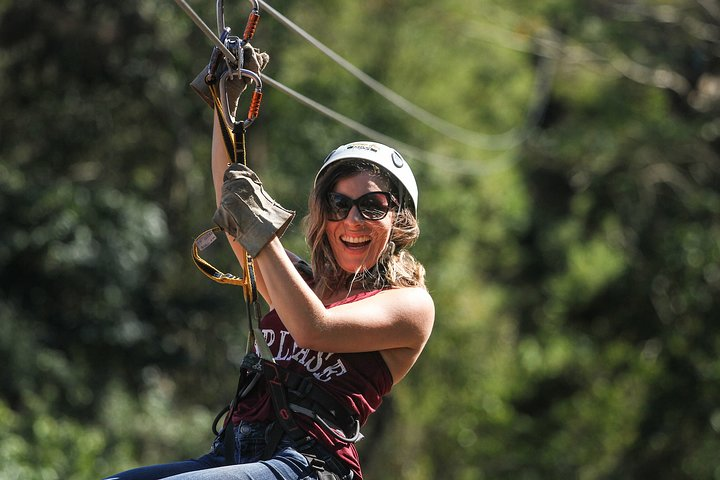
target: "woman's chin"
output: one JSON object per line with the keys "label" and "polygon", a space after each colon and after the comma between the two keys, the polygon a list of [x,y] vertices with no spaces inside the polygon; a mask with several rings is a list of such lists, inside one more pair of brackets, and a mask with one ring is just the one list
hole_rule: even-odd
{"label": "woman's chin", "polygon": [[342,270],[347,273],[353,275],[372,270],[376,263],[362,262],[355,263],[349,262],[341,265]]}

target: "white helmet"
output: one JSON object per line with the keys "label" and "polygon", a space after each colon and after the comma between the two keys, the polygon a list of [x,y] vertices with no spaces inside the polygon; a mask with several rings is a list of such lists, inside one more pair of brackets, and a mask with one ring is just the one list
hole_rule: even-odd
{"label": "white helmet", "polygon": [[353,159],[361,159],[374,163],[390,174],[398,183],[401,205],[407,196],[411,199],[408,204],[414,216],[417,216],[418,194],[417,184],[409,165],[397,151],[383,144],[367,141],[369,142],[355,142],[340,146],[327,156],[315,179],[315,184],[329,166],[342,160]]}

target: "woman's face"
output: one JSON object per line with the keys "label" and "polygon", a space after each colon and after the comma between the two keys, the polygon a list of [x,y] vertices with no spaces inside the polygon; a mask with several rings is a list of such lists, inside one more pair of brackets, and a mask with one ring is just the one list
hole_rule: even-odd
{"label": "woman's face", "polygon": [[[325,221],[325,232],[337,263],[346,272],[353,273],[368,269],[375,265],[389,240],[392,226],[395,216],[395,208],[391,209],[385,217],[379,220],[367,220],[360,214],[357,205],[353,205],[345,219],[337,221]],[[368,172],[363,172],[339,179],[331,192],[339,193],[354,200],[370,192],[389,191],[390,184],[385,178],[379,177]]]}

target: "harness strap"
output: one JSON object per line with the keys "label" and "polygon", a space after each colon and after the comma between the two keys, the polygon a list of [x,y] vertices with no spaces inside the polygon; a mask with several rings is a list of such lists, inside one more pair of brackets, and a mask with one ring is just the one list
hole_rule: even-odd
{"label": "harness strap", "polygon": [[245,145],[245,128],[244,123],[234,123],[229,117],[231,116],[226,111],[228,107],[226,103],[221,100],[221,95],[217,83],[209,85],[210,92],[213,99],[215,113],[219,121],[223,141],[231,163],[240,163],[247,164]]}
{"label": "harness strap", "polygon": [[287,392],[288,406],[292,412],[304,415],[316,421],[330,434],[340,441],[347,443],[354,443],[360,440],[362,436],[359,432],[360,424],[359,419],[342,404],[309,378],[289,370],[276,367],[280,376],[279,380],[285,387]]}
{"label": "harness strap", "polygon": [[[234,429],[231,420],[232,413],[235,409],[238,400],[243,398],[256,384],[260,377],[259,373],[252,374],[249,370],[242,369],[239,377],[235,395],[231,403],[222,409],[216,416],[212,426],[213,433],[217,436],[222,436],[225,465],[231,465],[235,464],[235,450]],[[223,428],[218,432],[217,428],[218,421],[224,416]]]}
{"label": "harness strap", "polygon": [[[263,375],[266,381],[272,402],[277,424],[281,426],[283,431],[292,439],[296,447],[301,450],[314,440],[300,427],[296,421],[287,396],[287,391],[283,383],[280,367],[276,363],[262,362]],[[266,453],[273,454],[277,444],[271,445],[269,442],[266,447]]]}
{"label": "harness strap", "polygon": [[[262,459],[271,458],[284,434],[291,438],[296,449],[306,457],[311,466],[319,472],[328,471],[337,474],[338,478],[353,479],[353,472],[335,456],[324,450],[297,422],[295,414],[302,414],[316,421],[329,433],[339,440],[352,443],[363,437],[359,432],[360,422],[348,409],[309,378],[281,367],[275,363],[260,360],[263,374],[272,402],[276,419],[266,437],[266,444]],[[346,428],[353,432],[350,436],[345,434]],[[320,451],[320,456],[315,454]]]}

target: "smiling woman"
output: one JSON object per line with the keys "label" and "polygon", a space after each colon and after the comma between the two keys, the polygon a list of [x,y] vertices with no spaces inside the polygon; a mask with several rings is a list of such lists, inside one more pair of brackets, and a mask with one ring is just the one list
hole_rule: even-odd
{"label": "smiling woman", "polygon": [[434,304],[424,285],[424,267],[407,251],[420,235],[416,216],[419,191],[409,166],[395,149],[374,142],[357,142],[339,147],[327,157],[317,176],[309,200],[309,213],[305,221],[311,253],[312,273],[301,267],[296,256],[285,251],[279,238],[287,228],[295,213],[281,207],[268,195],[256,174],[242,164],[229,164],[217,117],[214,126],[212,163],[218,206],[214,219],[225,232],[239,261],[243,262],[248,254],[254,257],[256,288],[272,309],[259,323],[272,360],[262,358],[262,374],[243,384],[228,413],[224,432],[219,435],[210,453],[195,460],[141,468],[118,475],[119,479],[150,479],[171,477],[176,480],[229,479],[344,479],[363,478],[355,443],[361,436],[358,431],[390,391],[412,368],[429,338],[434,320]]}
{"label": "smiling woman", "polygon": [[[416,214],[418,199],[417,185],[409,166],[397,151],[384,145],[372,142],[357,142],[339,147],[329,155],[318,173],[309,201],[309,214],[306,220],[308,231],[307,237],[312,251],[312,263],[317,279],[316,290],[320,296],[329,295],[342,296],[341,286],[346,285],[348,295],[353,288],[416,287],[424,287],[424,267],[407,251],[420,235]],[[362,252],[368,254],[359,265],[343,265],[339,263],[343,257],[337,255],[343,250],[334,248],[340,245],[356,254],[355,259]],[[359,242],[358,232],[371,237],[366,240],[368,248],[361,248],[365,244],[349,247],[348,242]],[[341,229],[345,235],[339,242],[332,236]],[[381,248],[379,254],[370,247]]]}

